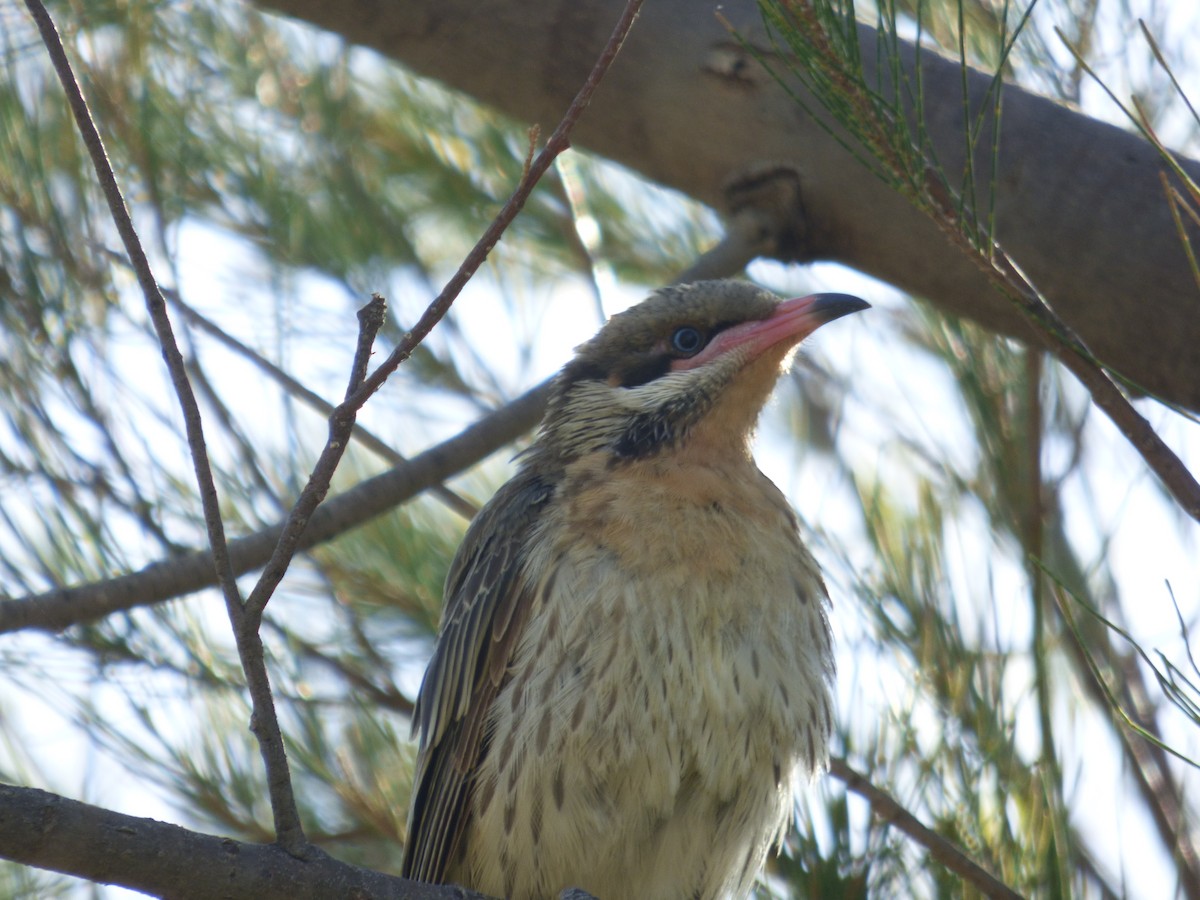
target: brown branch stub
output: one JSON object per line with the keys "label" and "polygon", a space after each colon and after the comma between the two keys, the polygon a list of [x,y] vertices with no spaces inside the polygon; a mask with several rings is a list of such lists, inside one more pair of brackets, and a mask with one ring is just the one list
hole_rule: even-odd
{"label": "brown branch stub", "polygon": [[809,245],[811,237],[803,202],[803,184],[800,171],[793,163],[766,161],[730,177],[722,187],[727,205],[730,230],[746,231],[760,248],[759,253],[784,262],[809,262],[814,255]]}
{"label": "brown branch stub", "polygon": [[728,178],[723,186],[725,209],[725,233],[719,242],[700,256],[675,279],[674,284],[735,276],[757,257],[768,257],[784,261],[802,261],[814,258],[811,235],[803,202],[803,186],[799,170],[789,162],[764,162]]}
{"label": "brown branch stub", "polygon": [[375,340],[386,319],[387,303],[382,295],[374,293],[370,301],[356,313],[359,323],[358,342],[346,393],[347,397],[351,396],[361,385],[366,375]]}

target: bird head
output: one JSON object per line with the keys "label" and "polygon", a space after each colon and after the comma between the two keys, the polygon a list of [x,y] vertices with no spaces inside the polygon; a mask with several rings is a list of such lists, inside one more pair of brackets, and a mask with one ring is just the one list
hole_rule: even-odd
{"label": "bird head", "polygon": [[650,458],[665,452],[749,453],[749,443],[759,414],[781,372],[786,368],[797,345],[816,328],[840,317],[869,307],[865,301],[848,295],[827,293],[783,301],[750,283],[738,281],[707,281],[664,288],[630,309],[612,317],[592,339],[581,345],[558,377],[534,452],[554,454],[560,463],[590,453],[609,452],[615,462]]}

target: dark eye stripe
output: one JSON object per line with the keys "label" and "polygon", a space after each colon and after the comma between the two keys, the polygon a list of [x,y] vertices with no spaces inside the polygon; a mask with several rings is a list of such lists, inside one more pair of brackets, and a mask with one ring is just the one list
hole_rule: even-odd
{"label": "dark eye stripe", "polygon": [[664,375],[669,371],[670,363],[670,358],[660,353],[639,358],[630,366],[618,373],[618,382],[621,387],[630,388],[646,384]]}

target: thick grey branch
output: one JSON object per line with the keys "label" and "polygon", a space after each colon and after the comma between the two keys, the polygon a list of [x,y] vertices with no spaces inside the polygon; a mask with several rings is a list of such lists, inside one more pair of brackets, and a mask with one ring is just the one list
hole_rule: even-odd
{"label": "thick grey branch", "polygon": [[343,863],[317,850],[302,861],[275,845],[256,845],[200,833],[156,820],[129,816],[34,789],[0,784],[0,857],[100,883],[115,884],[154,895],[195,900],[274,900],[324,900],[335,896],[369,900],[487,900],[483,895],[453,887],[426,885]]}
{"label": "thick grey branch", "polygon": [[[764,165],[788,164],[802,176],[805,247],[790,249],[792,258],[840,260],[1004,334],[1026,337],[1030,330],[1010,304],[989,287],[982,273],[909,203],[871,176],[794,103],[734,41],[713,14],[715,6],[684,0],[658,0],[648,6],[573,139],[579,144],[719,209],[727,209],[726,185]],[[1138,137],[1010,85],[1005,88],[1000,162],[996,185],[997,239],[1050,300],[1052,306],[1098,357],[1145,388],[1192,409],[1200,409],[1200,329],[1196,293],[1158,176],[1163,167],[1155,149]],[[412,0],[403,4],[374,0],[259,0],[260,4],[304,20],[395,58],[414,70],[442,81],[529,123],[554,121],[605,39],[621,0]],[[963,171],[961,75],[957,62],[923,55],[927,128],[947,173]],[[754,0],[725,0],[720,11],[742,34],[766,46]],[[968,88],[977,103],[992,79],[988,73],[971,72]],[[874,30],[861,29],[864,59],[876,59]],[[913,73],[912,47],[900,44],[907,71]],[[1184,169],[1200,179],[1200,163],[1183,159]]]}

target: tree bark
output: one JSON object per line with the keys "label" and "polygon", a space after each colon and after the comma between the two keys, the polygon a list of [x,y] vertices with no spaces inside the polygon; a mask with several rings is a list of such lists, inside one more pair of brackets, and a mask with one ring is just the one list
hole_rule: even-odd
{"label": "tree bark", "polygon": [[[799,200],[774,253],[783,259],[840,261],[1008,336],[1026,337],[1028,327],[1016,308],[989,287],[977,266],[949,244],[934,225],[887,185],[872,176],[789,97],[716,20],[715,5],[691,0],[656,0],[648,5],[574,136],[577,144],[727,213],[745,185],[767,172],[786,172],[799,184]],[[1192,409],[1200,409],[1200,298],[1159,181],[1164,165],[1153,147],[1139,137],[1013,86],[1006,86],[996,187],[996,237],[1097,357],[1146,390]],[[622,5],[618,0],[296,0],[259,0],[259,4],[337,33],[529,123],[556,122],[607,37]],[[927,128],[941,163],[952,178],[964,169],[962,77],[957,63],[925,52],[921,57]],[[744,38],[768,47],[753,0],[724,0],[719,9]],[[992,75],[972,70],[968,79],[973,104],[981,101]],[[864,60],[876,59],[876,33],[860,28]],[[911,78],[915,64],[911,45],[900,44],[900,58]],[[1200,181],[1200,162],[1182,160],[1185,170]],[[990,165],[977,166],[986,197]]]}
{"label": "tree bark", "polygon": [[484,895],[454,887],[423,884],[343,863],[310,846],[305,860],[290,855],[277,845],[250,844],[193,831],[151,819],[129,816],[31,788],[0,784],[0,857],[101,883],[119,885],[152,895],[193,900],[321,900],[332,897],[385,900],[489,900]]}

